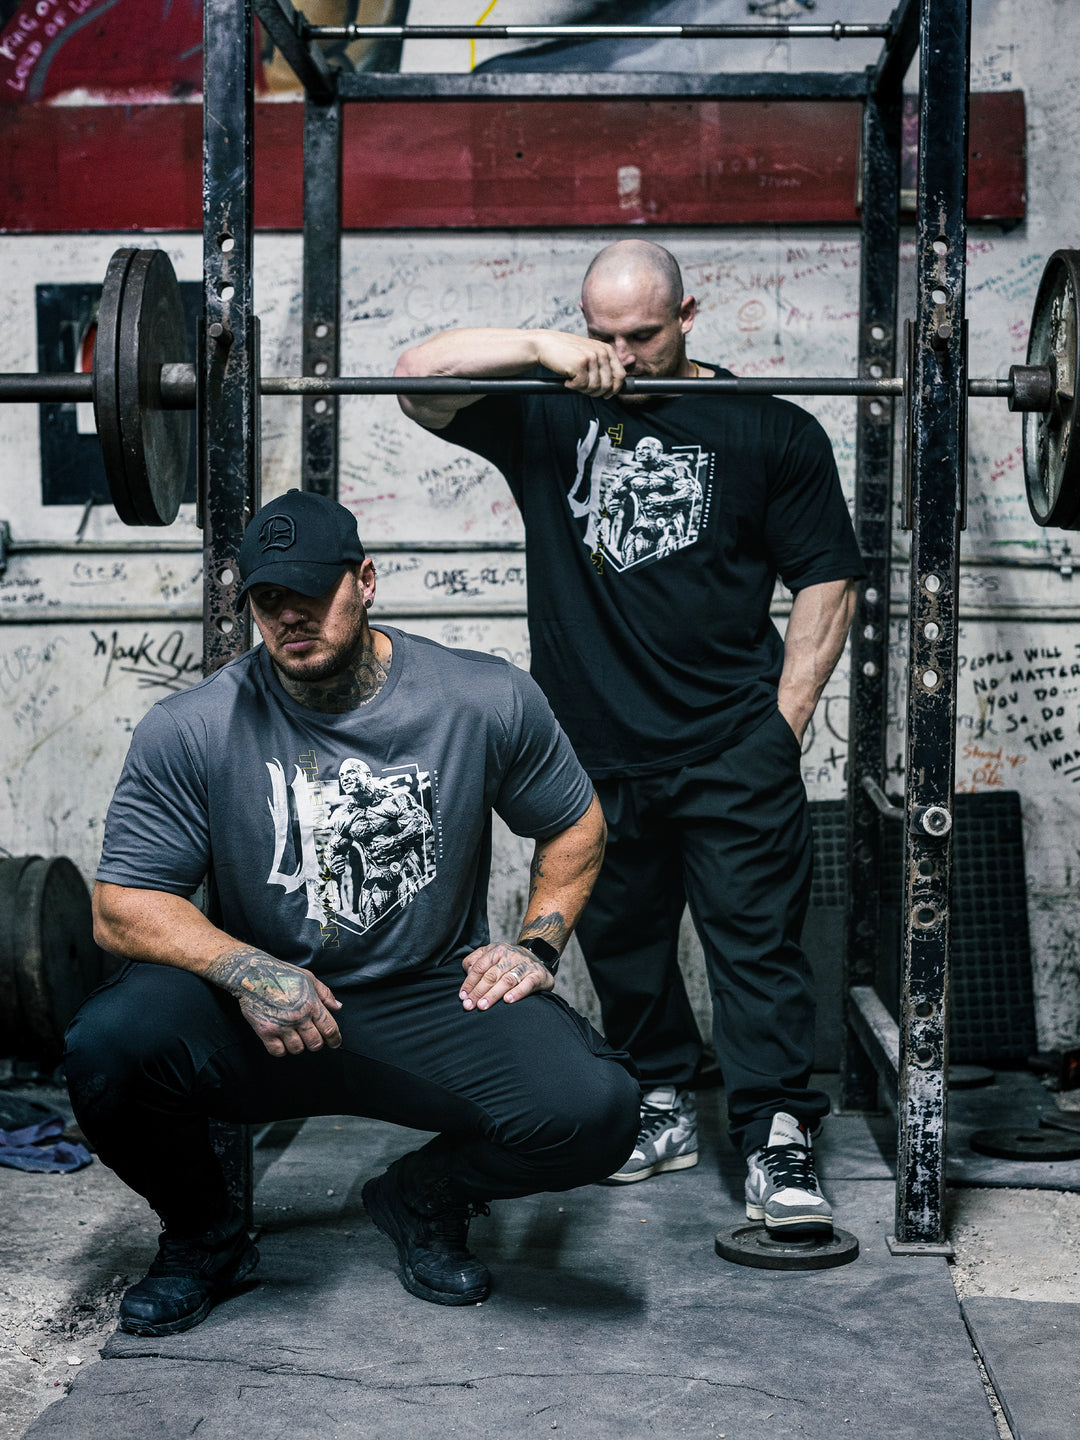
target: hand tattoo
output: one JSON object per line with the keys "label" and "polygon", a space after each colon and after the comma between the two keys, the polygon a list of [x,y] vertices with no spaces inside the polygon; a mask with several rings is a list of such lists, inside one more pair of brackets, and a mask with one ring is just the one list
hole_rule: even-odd
{"label": "hand tattoo", "polygon": [[310,972],[277,959],[254,947],[245,946],[216,957],[204,974],[207,979],[225,989],[239,1001],[241,1009],[248,1018],[288,1027],[294,1026],[311,1015],[313,1002],[319,1003]]}

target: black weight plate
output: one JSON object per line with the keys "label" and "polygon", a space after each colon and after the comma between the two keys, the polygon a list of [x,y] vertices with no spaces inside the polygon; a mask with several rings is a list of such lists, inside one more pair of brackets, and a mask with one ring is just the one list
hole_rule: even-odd
{"label": "black weight plate", "polygon": [[118,366],[121,305],[124,287],[131,261],[137,252],[132,247],[116,250],[109,262],[99,302],[93,360],[93,400],[96,428],[103,455],[104,466],[113,505],[121,519],[128,524],[135,523],[125,481],[122,438],[119,413]]}
{"label": "black weight plate", "polygon": [[1054,1130],[1022,1127],[1017,1128],[985,1129],[973,1132],[969,1141],[971,1148],[979,1153],[998,1158],[1023,1161],[1063,1161],[1080,1159],[1080,1135],[1072,1137]]}
{"label": "black weight plate", "polygon": [[836,1228],[829,1240],[814,1239],[798,1240],[791,1237],[773,1238],[763,1224],[747,1222],[716,1232],[715,1251],[722,1258],[748,1267],[790,1271],[803,1271],[833,1268],[855,1260],[860,1252],[857,1238],[848,1232]]}
{"label": "black weight plate", "polygon": [[10,1055],[15,1053],[22,1039],[22,1025],[18,999],[17,976],[18,920],[19,910],[18,893],[24,870],[38,858],[24,856],[0,859],[0,1054]]}
{"label": "black weight plate", "polygon": [[17,911],[12,920],[20,1017],[18,1056],[55,1063],[62,1053],[64,1032],[80,1003],[102,978],[101,955],[94,941],[90,894],[83,876],[67,857],[33,858],[21,869],[16,898]]}
{"label": "black weight plate", "polygon": [[186,331],[179,286],[169,257],[163,251],[139,250],[132,257],[121,297],[117,373],[118,414],[122,441],[123,479],[128,514],[116,507],[125,523],[159,526],[171,524],[178,512],[186,482],[192,425],[192,411],[163,408],[160,395],[161,365],[185,359]]}
{"label": "black weight plate", "polygon": [[1024,471],[1029,508],[1038,525],[1069,529],[1080,528],[1080,439],[1077,408],[1078,342],[1080,338],[1080,251],[1058,250],[1049,259],[1042,275],[1033,310],[1026,364],[1050,367],[1055,395],[1049,412],[1025,412],[1023,428]]}

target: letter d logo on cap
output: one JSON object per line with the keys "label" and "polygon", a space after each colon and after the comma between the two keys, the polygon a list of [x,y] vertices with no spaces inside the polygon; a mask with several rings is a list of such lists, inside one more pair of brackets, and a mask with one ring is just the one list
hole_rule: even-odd
{"label": "letter d logo on cap", "polygon": [[263,550],[290,548],[296,541],[295,521],[289,515],[273,515],[265,520],[259,530],[259,540]]}

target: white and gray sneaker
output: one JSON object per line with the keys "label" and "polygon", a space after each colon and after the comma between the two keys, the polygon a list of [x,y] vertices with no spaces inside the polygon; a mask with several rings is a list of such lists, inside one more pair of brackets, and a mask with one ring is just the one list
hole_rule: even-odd
{"label": "white and gray sneaker", "polygon": [[664,1172],[685,1169],[696,1165],[698,1160],[695,1099],[692,1091],[664,1085],[644,1092],[641,1103],[640,1128],[635,1149],[621,1169],[608,1178],[608,1183],[625,1184],[636,1182]]}
{"label": "white and gray sneaker", "polygon": [[751,1153],[747,1160],[748,1174],[745,1187],[746,1213],[749,1220],[764,1221],[767,1230],[781,1232],[794,1237],[832,1234],[832,1212],[829,1203],[820,1190],[814,1167],[811,1138],[807,1128],[785,1111],[773,1115],[768,1142]]}

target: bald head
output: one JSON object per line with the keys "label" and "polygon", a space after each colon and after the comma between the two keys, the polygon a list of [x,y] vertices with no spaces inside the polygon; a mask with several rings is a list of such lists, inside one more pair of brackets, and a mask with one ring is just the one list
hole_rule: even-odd
{"label": "bald head", "polygon": [[[634,238],[616,242],[598,253],[588,268],[582,286],[581,306],[590,337],[609,344],[628,376],[642,378],[689,376],[698,372],[686,356],[685,338],[693,326],[696,308],[693,296],[684,296],[679,264],[668,250],[649,241]],[[619,395],[623,404],[647,404],[646,397]]]}
{"label": "bald head", "polygon": [[665,248],[649,241],[633,238],[618,241],[598,252],[589,265],[582,284],[582,306],[587,309],[589,296],[594,288],[603,287],[604,291],[654,300],[668,307],[673,314],[683,301],[683,287],[680,269],[675,257]]}

